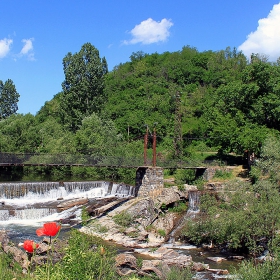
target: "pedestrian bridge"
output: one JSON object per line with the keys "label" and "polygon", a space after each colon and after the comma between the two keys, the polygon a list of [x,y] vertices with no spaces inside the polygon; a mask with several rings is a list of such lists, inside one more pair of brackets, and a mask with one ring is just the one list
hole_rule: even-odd
{"label": "pedestrian bridge", "polygon": [[[0,155],[0,166],[83,166],[121,168],[137,168],[140,166],[151,166],[153,165],[152,161],[146,160],[145,165],[142,157],[135,157],[131,158],[125,157],[99,156],[93,155],[71,154],[66,153],[62,154],[54,154],[32,153],[5,153],[1,152]],[[196,162],[192,160],[183,160],[165,159],[157,158],[156,165],[163,168],[178,169],[205,169],[211,165],[211,162]]]}

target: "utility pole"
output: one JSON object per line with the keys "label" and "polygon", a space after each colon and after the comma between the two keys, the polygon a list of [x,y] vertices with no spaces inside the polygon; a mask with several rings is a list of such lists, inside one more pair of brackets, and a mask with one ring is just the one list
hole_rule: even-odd
{"label": "utility pole", "polygon": [[156,165],[156,123],[154,124],[153,139],[153,167],[157,166]]}
{"label": "utility pole", "polygon": [[146,167],[147,163],[147,154],[148,138],[148,125],[146,125],[146,134],[144,136],[144,164]]}
{"label": "utility pole", "polygon": [[181,95],[179,91],[176,92],[175,101],[175,113],[174,132],[174,146],[175,154],[176,158],[181,158],[183,149],[182,132],[182,121],[181,102]]}

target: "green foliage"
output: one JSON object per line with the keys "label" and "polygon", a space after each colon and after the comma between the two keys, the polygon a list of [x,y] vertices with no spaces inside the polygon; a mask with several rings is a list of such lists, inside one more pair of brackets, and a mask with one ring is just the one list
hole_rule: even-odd
{"label": "green foliage", "polygon": [[170,272],[168,272],[166,279],[167,280],[189,280],[193,279],[194,275],[190,268],[179,268],[175,266],[173,268],[172,266]]}
{"label": "green foliage", "polygon": [[96,279],[100,280],[102,279],[106,280],[119,279],[114,269],[114,257],[116,252],[108,247],[101,245],[101,239],[83,234],[76,230],[72,230],[68,241],[68,245],[65,249],[64,256],[62,260],[51,267],[49,277],[41,266],[33,273],[36,275],[35,279],[63,280],[66,279],[72,280],[81,279]]}
{"label": "green foliage", "polygon": [[166,231],[163,229],[159,229],[157,230],[158,234],[162,237],[165,237],[166,235]]}
{"label": "green foliage", "polygon": [[262,263],[257,264],[252,260],[253,261],[248,261],[242,262],[239,268],[233,273],[236,275],[234,279],[243,280],[265,280],[269,279],[276,280],[280,279],[280,254],[278,253],[275,255],[271,256],[267,256],[267,260]]}
{"label": "green foliage", "polygon": [[[225,245],[229,248],[247,250],[254,255],[260,254],[273,240],[280,228],[280,218],[278,214],[280,210],[278,183],[279,170],[277,166],[279,166],[279,138],[269,138],[262,150],[262,156],[259,162],[257,163],[256,168],[260,169],[260,174],[265,174],[256,183],[252,185],[248,182],[242,184],[238,181],[230,181],[225,191],[224,195],[220,195],[218,198],[212,195],[204,194],[201,198],[200,203],[201,215],[197,221],[189,221],[183,230],[183,234],[190,240],[198,244],[205,242],[208,243],[212,242],[217,245]],[[276,166],[270,169],[272,165]]]}
{"label": "green foliage", "polygon": [[18,109],[18,105],[17,104],[19,100],[20,95],[19,94],[16,90],[15,85],[14,85],[12,80],[8,79],[4,84],[0,79],[0,120],[3,119],[7,118],[12,115],[15,114]]}
{"label": "green foliage", "polygon": [[220,169],[216,170],[215,174],[213,178],[214,179],[220,179],[227,180],[232,178],[233,176],[232,172],[227,170],[218,170]]}
{"label": "green foliage", "polygon": [[1,251],[0,254],[0,278],[3,279],[9,279],[7,280],[14,279],[15,277],[18,279],[22,279],[21,276],[21,271],[20,266],[15,263],[8,255]]}
{"label": "green foliage", "polygon": [[105,97],[103,93],[104,85],[104,75],[108,72],[106,58],[99,58],[99,51],[89,43],[87,43],[82,46],[80,51],[72,55],[72,53],[68,53],[63,60],[63,68],[65,76],[65,80],[62,84],[63,91],[60,96],[61,100],[60,102],[62,121],[67,127],[73,131],[76,131],[79,127],[84,117],[90,116],[94,112],[100,112],[102,106],[105,100]]}
{"label": "green foliage", "polygon": [[195,179],[195,170],[191,169],[177,169],[175,175],[175,180],[176,184],[181,185],[179,184],[184,184],[193,182]]}
{"label": "green foliage", "polygon": [[119,225],[123,227],[128,227],[133,221],[133,217],[128,212],[124,211],[120,212],[122,213],[117,214],[114,216],[113,217],[114,222]]}
{"label": "green foliage", "polygon": [[86,208],[86,206],[83,206],[82,209],[81,215],[82,225],[86,225],[88,221],[90,218],[90,216]]}
{"label": "green foliage", "polygon": [[186,203],[182,202],[184,201],[180,201],[176,203],[175,204],[172,208],[167,209],[171,212],[173,212],[180,213],[185,212],[187,211],[187,207]]}
{"label": "green foliage", "polygon": [[[106,59],[100,59],[98,50],[89,43],[85,43],[79,52],[73,54],[69,53],[63,58],[63,67],[65,78],[62,84],[63,91],[55,95],[53,99],[46,102],[36,116],[11,114],[0,121],[0,149],[5,152],[33,152],[58,154],[60,153],[113,156],[105,161],[103,165],[143,165],[143,137],[147,124],[149,128],[148,157],[152,156],[152,141],[151,134],[156,122],[157,142],[157,165],[161,166],[162,161],[175,165],[180,157],[186,165],[204,165],[203,160],[213,157],[218,150],[218,156],[233,152],[241,156],[245,149],[259,156],[265,139],[270,135],[279,135],[279,94],[280,64],[272,64],[254,54],[250,64],[242,53],[230,48],[216,52],[210,51],[200,52],[195,48],[185,45],[180,51],[148,54],[139,51],[132,54],[129,62],[118,65],[108,74]],[[114,180],[128,180],[133,183],[133,171],[110,169],[100,170],[74,167],[69,174],[81,178],[108,178],[107,174]],[[177,185],[194,182],[193,174],[181,171],[177,175]],[[36,174],[52,172],[47,169],[32,169]],[[9,89],[15,93],[13,83],[9,81]],[[60,170],[55,176],[59,178],[65,170]]]}

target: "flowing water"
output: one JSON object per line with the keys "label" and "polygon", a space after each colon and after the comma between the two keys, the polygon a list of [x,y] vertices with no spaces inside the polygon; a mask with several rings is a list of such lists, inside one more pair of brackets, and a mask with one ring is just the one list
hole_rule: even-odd
{"label": "flowing water", "polygon": [[[135,192],[134,186],[104,181],[87,181],[83,182],[26,182],[0,183],[0,230],[3,229],[7,230],[10,238],[17,240],[31,239],[35,240],[38,238],[35,233],[36,229],[46,222],[55,221],[61,221],[69,219],[74,223],[81,221],[81,206],[76,206],[64,211],[59,210],[58,206],[61,202],[68,201],[73,199],[86,198],[92,203],[97,200],[113,197],[121,198],[134,196]],[[62,224],[62,231],[69,229],[69,224]]]}
{"label": "flowing water", "polygon": [[[200,198],[200,192],[196,190],[189,192],[188,200],[188,209],[186,213],[180,218],[177,224],[169,235],[168,241],[165,245],[165,247],[173,249],[177,251],[182,254],[191,255],[194,262],[199,262],[203,263],[208,264],[211,269],[225,269],[229,270],[234,267],[237,267],[240,261],[228,259],[229,255],[216,251],[210,249],[200,248],[189,244],[183,243],[177,240],[186,221],[192,219],[194,219],[199,212]],[[232,275],[216,275],[210,272],[206,271],[207,272],[198,272],[195,279],[205,280],[216,279],[225,279],[232,278]],[[208,259],[208,257],[220,257],[226,259],[221,262],[214,262]]]}
{"label": "flowing water", "polygon": [[200,192],[195,190],[193,191],[189,191],[189,195],[188,196],[189,200],[188,209],[186,213],[181,217],[174,228],[169,235],[168,245],[169,244],[171,248],[172,247],[174,243],[176,238],[176,234],[180,232],[186,221],[186,220],[194,218],[197,213],[199,213],[199,212]]}

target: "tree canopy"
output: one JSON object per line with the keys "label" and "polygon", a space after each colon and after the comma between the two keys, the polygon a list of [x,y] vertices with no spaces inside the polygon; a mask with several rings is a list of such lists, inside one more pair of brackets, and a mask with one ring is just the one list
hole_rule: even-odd
{"label": "tree canopy", "polygon": [[73,54],[69,52],[63,59],[63,68],[65,76],[65,79],[62,84],[62,93],[60,97],[61,107],[61,114],[63,123],[69,127],[73,131],[77,130],[84,118],[91,115],[94,112],[99,112],[105,100],[105,97],[103,92],[104,86],[104,76],[108,71],[106,59],[99,57],[99,51],[94,46],[89,43],[83,45],[78,53]]}
{"label": "tree canopy", "polygon": [[19,100],[20,95],[19,94],[16,90],[16,88],[12,80],[8,79],[7,81],[3,83],[4,82],[0,80],[0,119],[4,119],[8,117],[17,112],[18,108],[17,104]]}

